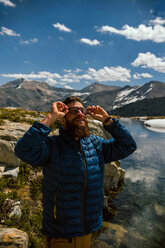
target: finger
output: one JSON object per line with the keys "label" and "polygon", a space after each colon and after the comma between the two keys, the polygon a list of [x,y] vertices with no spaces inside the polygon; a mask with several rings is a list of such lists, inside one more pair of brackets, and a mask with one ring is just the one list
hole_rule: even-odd
{"label": "finger", "polygon": [[66,111],[68,108],[66,104],[65,106],[65,104],[61,102],[57,102],[57,106],[59,111]]}
{"label": "finger", "polygon": [[90,110],[93,112],[97,109],[96,108],[94,105],[92,105]]}
{"label": "finger", "polygon": [[66,109],[62,112],[66,115],[68,113],[68,109]]}
{"label": "finger", "polygon": [[93,117],[95,114],[93,112],[89,110],[88,113],[89,115]]}
{"label": "finger", "polygon": [[96,106],[98,110],[103,110],[103,108],[98,105]]}
{"label": "finger", "polygon": [[53,102],[58,106],[62,106],[64,104],[62,102],[58,101],[57,102]]}
{"label": "finger", "polygon": [[107,113],[103,108],[98,105],[97,108],[97,110],[103,113],[103,114],[107,114]]}

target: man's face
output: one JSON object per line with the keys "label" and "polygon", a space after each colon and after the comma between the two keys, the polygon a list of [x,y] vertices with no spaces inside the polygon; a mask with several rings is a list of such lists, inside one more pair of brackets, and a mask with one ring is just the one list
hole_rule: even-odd
{"label": "man's face", "polygon": [[69,135],[73,136],[73,138],[77,140],[84,137],[88,137],[90,134],[87,121],[86,118],[85,109],[81,103],[79,102],[73,102],[69,104],[68,105],[68,112],[63,119],[63,124],[65,129],[68,131]]}
{"label": "man's face", "polygon": [[[69,123],[77,126],[85,126],[86,120],[86,116],[81,109],[83,108],[85,110],[84,106],[79,102],[73,102],[69,104],[68,105],[68,110],[69,110],[65,117],[66,121],[67,122],[71,122]],[[77,113],[71,113],[74,112],[74,109],[75,111],[77,107]],[[64,126],[65,128],[65,125]]]}

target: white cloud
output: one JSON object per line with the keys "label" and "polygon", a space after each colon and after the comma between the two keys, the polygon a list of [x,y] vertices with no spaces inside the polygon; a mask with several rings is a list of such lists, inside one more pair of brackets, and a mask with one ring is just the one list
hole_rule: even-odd
{"label": "white cloud", "polygon": [[63,71],[67,73],[71,73],[73,71],[70,69],[63,69]]}
{"label": "white cloud", "polygon": [[5,6],[16,7],[16,4],[13,3],[9,0],[0,0],[0,3],[3,3]]}
{"label": "white cloud", "polygon": [[165,19],[160,18],[162,17],[158,17],[154,20],[150,20],[149,22],[154,25],[158,24],[161,25],[165,24]]}
{"label": "white cloud", "polygon": [[41,78],[56,78],[60,79],[62,77],[57,73],[52,73],[45,71],[40,71],[42,72],[38,72],[38,74],[40,77]]}
{"label": "white cloud", "polygon": [[75,73],[68,72],[70,73],[64,75],[62,79],[61,77],[61,81],[63,82],[70,83],[79,83],[80,81],[79,75],[78,77]]}
{"label": "white cloud", "polygon": [[26,45],[30,43],[29,40],[22,40],[21,38],[20,43],[22,45]]}
{"label": "white cloud", "polygon": [[0,34],[3,35],[5,34],[9,36],[20,36],[20,34],[18,34],[14,31],[11,29],[9,29],[5,27],[1,27],[1,31]]}
{"label": "white cloud", "polygon": [[55,78],[59,78],[58,79],[62,77],[60,75],[56,73],[51,73],[46,71],[42,71],[40,72],[39,72],[36,74],[32,72],[33,73],[28,74],[24,74],[20,73],[16,74],[1,74],[2,77],[14,78],[18,78],[33,79],[45,79],[50,78],[48,79],[53,78],[51,79]]}
{"label": "white cloud", "polygon": [[36,38],[34,38],[29,40],[33,43],[37,43],[38,41],[38,39]]}
{"label": "white cloud", "polygon": [[84,43],[92,46],[101,45],[101,43],[97,40],[96,39],[92,40],[85,38],[81,38],[80,41],[82,43]]}
{"label": "white cloud", "polygon": [[22,40],[21,38],[20,43],[22,45],[27,45],[31,43],[37,43],[38,41],[38,39],[36,38],[32,38],[34,39],[26,40]]}
{"label": "white cloud", "polygon": [[134,79],[149,78],[150,78],[154,77],[150,74],[148,73],[135,73],[133,76]]}
{"label": "white cloud", "polygon": [[109,67],[105,66],[104,68],[100,69],[97,72],[95,69],[91,68],[88,69],[88,73],[92,78],[93,79],[99,82],[116,81],[129,82],[131,77],[130,72],[130,70],[126,68],[120,67],[122,66],[114,67]]}
{"label": "white cloud", "polygon": [[137,27],[134,27],[130,26],[127,24],[123,26],[121,30],[115,28],[111,26],[106,25],[101,27],[102,28],[97,29],[98,32],[105,33],[112,33],[124,36],[125,37],[128,39],[130,39],[138,41],[151,40],[158,43],[163,42],[165,42],[165,27],[162,25],[165,24],[165,19],[163,19],[159,17],[158,17],[154,20],[149,21],[149,26],[143,25],[145,24],[141,24]]}
{"label": "white cloud", "polygon": [[82,74],[84,75],[81,75],[80,74],[79,79],[92,80],[93,79],[91,75],[87,74]]}
{"label": "white cloud", "polygon": [[66,77],[66,75],[64,75],[64,76],[61,80],[62,82],[69,83],[78,83],[81,81],[77,78],[72,78]]}
{"label": "white cloud", "polygon": [[155,55],[149,52],[145,53],[139,53],[137,58],[132,62],[132,65],[136,67],[141,66],[143,68],[151,68],[155,70],[156,71],[160,72],[165,73],[165,59],[163,58],[156,57]]}
{"label": "white cloud", "polygon": [[0,76],[8,78],[13,78],[17,79],[20,78],[24,78],[28,80],[32,80],[45,79],[45,83],[46,82],[52,85],[57,84],[65,85],[71,83],[79,83],[82,81],[94,81],[103,82],[118,81],[129,82],[131,77],[130,72],[131,71],[126,68],[120,67],[121,66],[115,67],[107,67],[105,66],[104,68],[97,70],[90,68],[88,70],[84,72],[79,69],[75,69],[72,73],[72,70],[63,70],[65,74],[61,75],[57,73],[52,73],[47,71],[43,71],[36,73],[32,72],[28,74],[19,73],[11,74],[0,74]]}
{"label": "white cloud", "polygon": [[51,85],[54,85],[59,83],[54,79],[50,78],[49,78],[46,80],[46,84],[47,83]]}
{"label": "white cloud", "polygon": [[54,27],[58,29],[59,31],[68,32],[72,32],[72,30],[64,25],[65,24],[55,23],[57,24],[52,24],[53,26]]}
{"label": "white cloud", "polygon": [[77,68],[73,71],[76,73],[78,73],[82,71],[81,69]]}

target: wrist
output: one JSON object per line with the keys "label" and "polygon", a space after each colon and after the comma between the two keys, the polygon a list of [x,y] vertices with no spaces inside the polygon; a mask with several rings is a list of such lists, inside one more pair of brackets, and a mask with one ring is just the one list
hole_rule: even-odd
{"label": "wrist", "polygon": [[50,127],[57,119],[56,117],[52,116],[52,114],[51,113],[47,114],[43,120],[39,122],[46,125]]}
{"label": "wrist", "polygon": [[103,122],[103,124],[107,126],[112,124],[113,122],[113,120],[111,116],[108,116]]}

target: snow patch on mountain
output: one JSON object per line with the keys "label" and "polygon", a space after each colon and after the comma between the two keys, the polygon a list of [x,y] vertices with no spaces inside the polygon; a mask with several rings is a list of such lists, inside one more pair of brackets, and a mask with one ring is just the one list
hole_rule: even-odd
{"label": "snow patch on mountain", "polygon": [[134,88],[130,88],[132,89],[127,89],[120,92],[118,94],[116,98],[115,102],[123,100],[124,98],[128,96],[131,92],[135,90]]}
{"label": "snow patch on mountain", "polygon": [[23,83],[19,84],[15,86],[16,89],[20,89],[23,85]]}
{"label": "snow patch on mountain", "polygon": [[120,107],[122,107],[124,105],[128,104],[141,100],[145,99],[147,94],[148,95],[151,92],[154,86],[152,83],[151,83],[149,88],[148,88],[145,92],[143,86],[130,88],[123,90],[122,90],[118,93],[114,102],[114,104],[112,108],[113,109]]}

